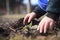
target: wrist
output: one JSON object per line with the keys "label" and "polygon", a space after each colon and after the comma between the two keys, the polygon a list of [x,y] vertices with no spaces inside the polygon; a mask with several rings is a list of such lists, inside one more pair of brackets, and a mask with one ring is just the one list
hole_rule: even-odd
{"label": "wrist", "polygon": [[49,13],[51,12],[47,13],[46,12],[46,16],[53,19],[53,20],[57,21],[59,17],[59,15],[54,13]]}

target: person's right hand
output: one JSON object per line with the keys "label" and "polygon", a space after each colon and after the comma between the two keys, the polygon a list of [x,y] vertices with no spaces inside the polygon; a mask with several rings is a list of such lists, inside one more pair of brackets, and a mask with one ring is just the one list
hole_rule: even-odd
{"label": "person's right hand", "polygon": [[24,26],[27,22],[28,23],[36,17],[36,13],[32,12],[32,13],[26,15],[23,22]]}

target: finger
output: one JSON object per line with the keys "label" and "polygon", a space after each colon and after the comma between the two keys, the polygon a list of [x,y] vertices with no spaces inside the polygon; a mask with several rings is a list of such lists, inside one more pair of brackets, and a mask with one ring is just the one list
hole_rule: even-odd
{"label": "finger", "polygon": [[50,30],[52,30],[54,25],[54,23],[52,22],[50,22]]}
{"label": "finger", "polygon": [[33,16],[30,16],[28,20],[28,24],[33,18]]}
{"label": "finger", "polygon": [[41,22],[39,25],[40,29],[39,27],[40,31],[41,34],[43,31],[44,26],[44,22]]}
{"label": "finger", "polygon": [[40,26],[38,26],[37,29],[38,31],[40,28]]}
{"label": "finger", "polygon": [[44,26],[44,33],[48,32],[47,31],[47,27],[48,29],[49,22],[46,22]]}
{"label": "finger", "polygon": [[23,24],[26,24],[29,18],[29,16],[26,16],[24,19]]}

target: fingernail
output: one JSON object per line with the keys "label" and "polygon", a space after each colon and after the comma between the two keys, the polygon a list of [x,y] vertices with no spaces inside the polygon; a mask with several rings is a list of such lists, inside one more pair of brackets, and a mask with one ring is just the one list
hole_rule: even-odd
{"label": "fingernail", "polygon": [[39,28],[36,29],[39,30]]}
{"label": "fingernail", "polygon": [[28,24],[30,21],[29,19]]}
{"label": "fingernail", "polygon": [[37,30],[38,30],[38,29],[37,28]]}
{"label": "fingernail", "polygon": [[46,31],[43,32],[46,33]]}
{"label": "fingernail", "polygon": [[42,33],[42,31],[39,32]]}

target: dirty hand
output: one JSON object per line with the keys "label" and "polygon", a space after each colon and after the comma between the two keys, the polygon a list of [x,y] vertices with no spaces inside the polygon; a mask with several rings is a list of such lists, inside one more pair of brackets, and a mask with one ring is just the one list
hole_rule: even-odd
{"label": "dirty hand", "polygon": [[46,16],[41,20],[41,23],[40,21],[39,25],[37,29],[37,31],[38,29],[41,34],[42,32],[45,33],[49,30],[47,29],[52,30],[55,23],[56,22],[52,19]]}
{"label": "dirty hand", "polygon": [[30,21],[36,17],[36,13],[32,12],[32,13],[26,15],[24,19],[23,24],[29,23]]}

